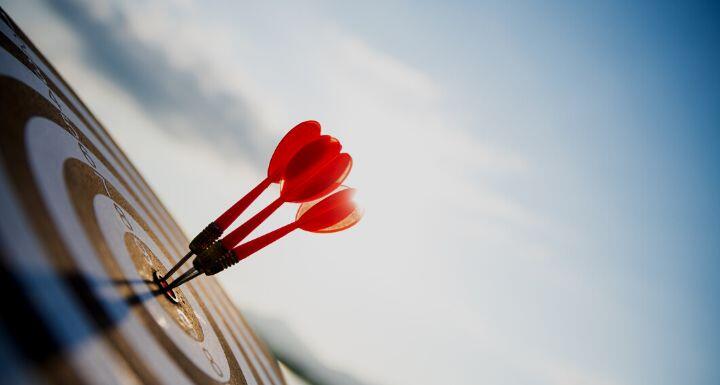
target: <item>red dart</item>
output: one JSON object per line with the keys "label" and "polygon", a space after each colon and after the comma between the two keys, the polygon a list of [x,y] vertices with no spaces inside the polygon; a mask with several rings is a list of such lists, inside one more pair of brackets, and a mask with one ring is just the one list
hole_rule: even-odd
{"label": "red dart", "polygon": [[[283,181],[279,198],[274,201],[247,221],[224,237],[220,241],[216,241],[199,253],[196,260],[207,261],[223,260],[228,251],[239,243],[285,202],[292,202],[299,203],[308,202],[324,196],[339,187],[349,173],[352,166],[352,159],[348,153],[340,153],[342,145],[334,138],[327,135],[323,135],[305,146],[292,157],[286,167],[283,177]],[[192,269],[176,279],[187,279]]]}
{"label": "red dart", "polygon": [[222,235],[222,234],[271,183],[280,183],[287,165],[294,155],[307,144],[320,137],[321,127],[319,123],[311,120],[300,123],[287,132],[277,146],[270,160],[266,177],[262,181],[215,220],[208,225],[197,235],[193,239],[189,245],[190,252],[179,260],[177,264],[166,273],[161,280],[167,279],[194,254],[198,253],[206,248]]}
{"label": "red dart", "polygon": [[257,238],[236,247],[219,255],[211,256],[202,252],[193,262],[194,267],[186,272],[170,285],[169,290],[189,281],[202,273],[213,275],[233,265],[286,235],[298,228],[307,231],[319,233],[330,233],[344,230],[358,223],[362,217],[362,213],[353,200],[356,190],[342,185],[336,192],[320,200],[306,203],[300,206],[295,221]]}

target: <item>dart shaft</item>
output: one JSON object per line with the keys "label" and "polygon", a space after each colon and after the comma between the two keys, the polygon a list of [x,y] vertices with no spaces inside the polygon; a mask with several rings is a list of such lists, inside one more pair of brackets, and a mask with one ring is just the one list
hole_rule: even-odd
{"label": "dart shaft", "polygon": [[162,280],[166,280],[174,274],[182,265],[186,263],[189,258],[193,255],[193,251],[190,251],[175,264],[161,279]]}
{"label": "dart shaft", "polygon": [[255,187],[233,205],[215,220],[215,223],[223,230],[227,229],[245,210],[273,181],[268,177],[263,180]]}
{"label": "dart shaft", "polygon": [[232,250],[238,261],[247,257],[272,243],[298,228],[298,222],[293,222],[257,238],[236,247]]}
{"label": "dart shaft", "polygon": [[230,249],[239,243],[265,220],[285,202],[281,197],[272,202],[265,208],[259,212],[254,216],[224,237],[222,240],[223,245],[228,249]]}

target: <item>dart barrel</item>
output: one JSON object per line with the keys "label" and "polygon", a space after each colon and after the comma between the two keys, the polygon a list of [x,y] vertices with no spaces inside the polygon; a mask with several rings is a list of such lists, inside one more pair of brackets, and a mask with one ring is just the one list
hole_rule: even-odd
{"label": "dart barrel", "polygon": [[208,225],[199,233],[193,238],[189,245],[190,250],[197,255],[210,246],[222,235],[223,231],[220,227],[216,222],[212,222]]}
{"label": "dart barrel", "polygon": [[199,253],[193,262],[194,268],[206,275],[214,275],[237,263],[238,259],[234,252],[224,247],[221,241],[216,241],[209,247]]}
{"label": "dart barrel", "polygon": [[[160,200],[93,114],[4,11],[0,10],[0,214],[0,288],[5,300],[0,312],[0,381],[4,384],[177,384],[285,385],[278,363],[221,286],[211,277],[203,277],[174,290],[174,300],[163,294],[157,279],[187,251],[189,241]],[[200,253],[220,235],[218,229],[211,224],[189,245]],[[202,268],[211,272],[232,262],[228,254]]]}

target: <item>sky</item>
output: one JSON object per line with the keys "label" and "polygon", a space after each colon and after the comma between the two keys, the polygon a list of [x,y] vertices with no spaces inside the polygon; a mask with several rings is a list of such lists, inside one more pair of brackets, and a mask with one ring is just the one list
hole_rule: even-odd
{"label": "sky", "polygon": [[[268,322],[281,322],[323,363],[368,384],[716,384],[720,382],[720,285],[714,276],[720,269],[720,47],[719,5],[690,2],[455,2],[403,1],[329,2],[305,0],[272,2],[174,1],[2,0],[1,4],[70,83],[136,165],[188,234],[193,235],[261,179],[274,146],[284,132],[303,119],[319,120],[325,132],[339,137],[355,163],[347,184],[356,188],[366,214],[360,225],[330,236],[297,232],[217,277],[241,308]],[[289,222],[294,216],[294,206],[280,209],[256,234]],[[278,194],[271,188],[254,207],[258,209]]]}

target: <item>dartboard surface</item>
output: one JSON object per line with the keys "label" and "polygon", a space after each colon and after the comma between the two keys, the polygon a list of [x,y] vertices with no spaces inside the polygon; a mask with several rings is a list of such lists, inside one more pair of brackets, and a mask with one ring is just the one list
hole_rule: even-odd
{"label": "dartboard surface", "polygon": [[213,278],[198,279],[178,289],[176,302],[159,292],[152,274],[165,272],[187,248],[188,239],[113,140],[65,82],[4,12],[0,10],[0,241],[0,288],[3,298],[0,326],[0,374],[3,383],[142,384],[247,384],[280,385],[285,383],[278,364]]}

